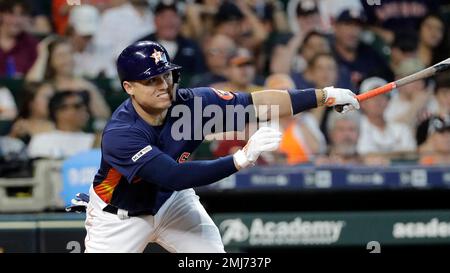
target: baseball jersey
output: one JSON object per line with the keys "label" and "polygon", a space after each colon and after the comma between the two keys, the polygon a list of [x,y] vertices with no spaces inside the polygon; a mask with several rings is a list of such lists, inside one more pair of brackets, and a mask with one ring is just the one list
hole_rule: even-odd
{"label": "baseball jersey", "polygon": [[[104,129],[101,147],[102,155],[101,164],[93,182],[93,187],[97,195],[106,203],[125,210],[135,215],[154,215],[164,203],[172,194],[173,190],[149,181],[145,181],[136,175],[140,168],[148,164],[158,164],[158,155],[164,152],[179,163],[186,161],[190,155],[201,143],[204,137],[201,130],[211,117],[206,114],[202,115],[204,109],[209,105],[218,105],[223,112],[223,125],[233,121],[234,126],[230,128],[224,125],[223,129],[214,132],[224,131],[228,129],[235,130],[243,130],[242,122],[236,122],[239,117],[236,113],[226,114],[228,106],[241,105],[245,107],[253,103],[249,93],[234,93],[222,91],[210,88],[177,89],[176,99],[168,110],[164,123],[160,126],[152,126],[146,122],[137,114],[129,98],[118,107]],[[191,128],[182,128],[188,132],[191,136],[180,140],[174,138],[173,127],[184,117],[179,113],[180,109],[188,110]],[[247,115],[245,124],[248,120],[249,115]]]}

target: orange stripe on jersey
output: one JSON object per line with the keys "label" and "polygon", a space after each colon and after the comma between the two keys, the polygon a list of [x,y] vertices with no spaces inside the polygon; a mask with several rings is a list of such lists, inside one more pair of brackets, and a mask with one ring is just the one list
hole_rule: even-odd
{"label": "orange stripe on jersey", "polygon": [[115,188],[118,184],[122,176],[116,169],[112,168],[108,171],[107,177],[98,185],[94,187],[94,189],[96,193],[104,202],[109,204],[112,198],[113,193]]}

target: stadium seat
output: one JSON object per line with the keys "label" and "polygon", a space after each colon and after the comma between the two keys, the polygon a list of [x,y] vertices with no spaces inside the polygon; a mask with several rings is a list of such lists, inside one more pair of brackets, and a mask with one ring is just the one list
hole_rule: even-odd
{"label": "stadium seat", "polygon": [[63,203],[59,196],[62,186],[60,170],[62,161],[58,160],[36,160],[35,165],[34,177],[30,178],[0,178],[0,212],[35,212],[42,211],[46,209],[57,209],[63,207]]}

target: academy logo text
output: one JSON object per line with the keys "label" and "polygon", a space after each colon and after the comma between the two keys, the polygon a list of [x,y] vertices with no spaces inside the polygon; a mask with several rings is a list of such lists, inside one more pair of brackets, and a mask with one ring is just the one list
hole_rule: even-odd
{"label": "academy logo text", "polygon": [[222,233],[222,238],[224,245],[236,243],[243,243],[247,242],[251,245],[325,245],[332,244],[338,241],[340,237],[342,229],[345,225],[345,221],[327,221],[323,220],[309,221],[302,220],[300,217],[297,217],[290,221],[269,221],[258,218],[252,219],[249,225],[245,224],[240,218],[223,220],[219,226]]}
{"label": "academy logo text", "polygon": [[433,218],[427,222],[397,222],[393,225],[393,229],[392,233],[394,238],[399,239],[422,238],[445,238],[450,237],[450,222],[441,221],[437,218]]}

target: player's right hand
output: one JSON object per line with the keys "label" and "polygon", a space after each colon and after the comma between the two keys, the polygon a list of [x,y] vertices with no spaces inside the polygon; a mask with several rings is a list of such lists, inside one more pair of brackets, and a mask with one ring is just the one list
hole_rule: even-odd
{"label": "player's right hand", "polygon": [[77,193],[75,198],[71,199],[71,205],[65,208],[66,211],[69,212],[75,212],[79,213],[81,212],[85,212],[89,202],[89,195],[84,193]]}
{"label": "player's right hand", "polygon": [[233,155],[234,161],[238,168],[244,168],[255,163],[258,158],[262,152],[272,151],[276,150],[279,146],[281,139],[282,133],[275,129],[268,127],[261,127],[252,135],[247,143],[243,149],[239,150]]}

